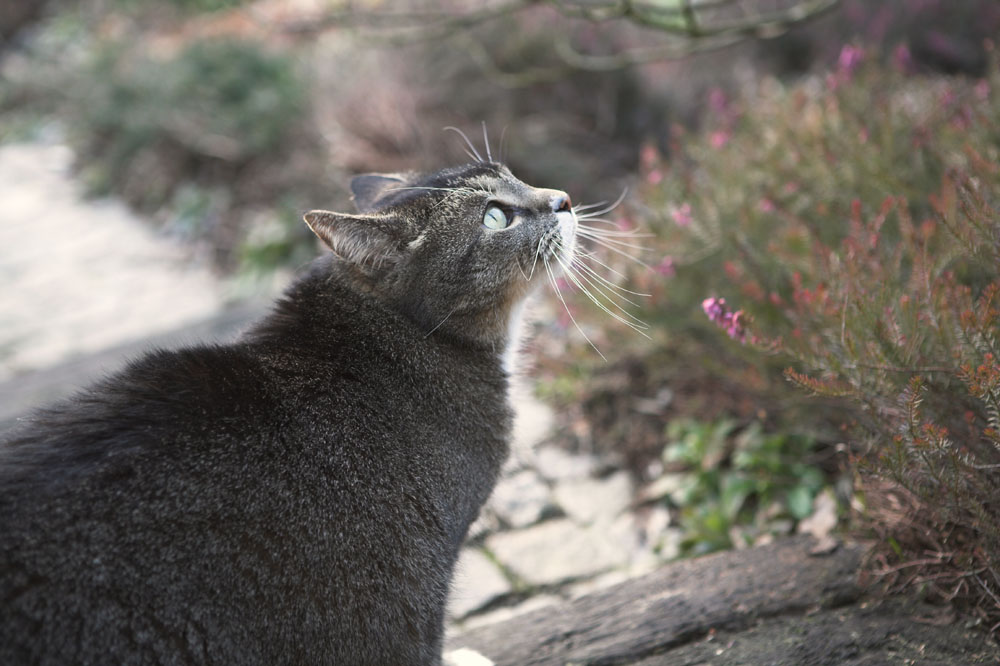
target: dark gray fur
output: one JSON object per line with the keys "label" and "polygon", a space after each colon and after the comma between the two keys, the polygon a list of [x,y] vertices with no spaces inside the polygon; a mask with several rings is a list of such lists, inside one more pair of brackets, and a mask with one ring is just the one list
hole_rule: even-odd
{"label": "dark gray fur", "polygon": [[[440,658],[443,618],[452,568],[470,523],[492,490],[506,453],[512,416],[507,397],[508,375],[502,363],[512,313],[545,271],[526,279],[535,254],[560,251],[552,241],[558,209],[569,209],[560,192],[527,187],[498,164],[481,163],[427,175],[365,176],[353,182],[359,216],[313,211],[306,220],[335,253],[315,262],[265,319],[234,344],[153,352],[60,406],[37,413],[0,446],[0,664],[437,664]],[[520,216],[520,224],[499,233],[482,227],[483,211],[491,200]]]}

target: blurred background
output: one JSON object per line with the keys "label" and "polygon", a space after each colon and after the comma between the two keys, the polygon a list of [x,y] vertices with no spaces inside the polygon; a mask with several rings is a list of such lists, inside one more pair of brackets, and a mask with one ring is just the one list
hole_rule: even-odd
{"label": "blurred background", "polygon": [[461,128],[482,152],[486,139],[526,183],[567,190],[578,205],[624,200],[602,216],[618,235],[592,249],[612,287],[591,289],[607,309],[622,307],[649,327],[631,331],[563,279],[566,302],[544,293],[527,354],[532,393],[551,408],[556,425],[546,445],[593,462],[592,476],[626,474],[637,502],[663,509],[672,546],[650,531],[647,546],[664,559],[756,544],[793,531],[822,510],[844,529],[877,543],[870,576],[890,589],[919,588],[997,630],[1000,419],[998,140],[995,38],[1000,27],[1000,7],[991,0],[719,0],[438,2],[303,0],[0,0],[0,380],[10,405],[42,370],[181,328],[184,341],[236,330],[318,250],[300,215],[311,208],[349,209],[349,176],[359,172],[432,169],[466,160],[463,142],[445,126]]}

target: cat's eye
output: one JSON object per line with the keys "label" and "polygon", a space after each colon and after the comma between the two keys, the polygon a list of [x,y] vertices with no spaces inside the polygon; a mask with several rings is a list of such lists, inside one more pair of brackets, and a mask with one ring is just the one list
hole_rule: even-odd
{"label": "cat's eye", "polygon": [[494,230],[501,230],[507,228],[511,222],[507,215],[502,209],[494,205],[490,205],[486,211],[483,220],[483,225],[488,228]]}

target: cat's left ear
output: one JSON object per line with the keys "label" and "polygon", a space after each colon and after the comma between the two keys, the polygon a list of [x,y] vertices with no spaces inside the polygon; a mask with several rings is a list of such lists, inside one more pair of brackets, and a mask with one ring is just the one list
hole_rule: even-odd
{"label": "cat's left ear", "polygon": [[390,216],[374,215],[352,215],[320,210],[314,210],[305,214],[304,219],[310,228],[335,254],[369,272],[397,262],[405,251],[410,234],[408,223]]}
{"label": "cat's left ear", "polygon": [[393,191],[406,186],[408,179],[408,174],[399,173],[395,174],[378,174],[372,173],[355,176],[350,183],[352,198],[358,210],[363,213],[370,213],[383,206],[375,206],[378,201],[387,195],[391,195]]}

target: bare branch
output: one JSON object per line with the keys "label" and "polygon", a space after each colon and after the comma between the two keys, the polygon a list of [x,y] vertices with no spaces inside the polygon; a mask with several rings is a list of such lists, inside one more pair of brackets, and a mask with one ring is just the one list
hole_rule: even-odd
{"label": "bare branch", "polygon": [[[614,71],[641,64],[678,58],[701,52],[720,49],[752,37],[773,37],[796,25],[813,19],[833,9],[841,0],[800,0],[783,9],[749,12],[741,0],[678,0],[673,4],[656,4],[631,0],[507,0],[464,12],[419,10],[405,11],[367,11],[347,9],[328,12],[318,17],[282,24],[277,29],[287,35],[309,37],[334,28],[361,30],[369,44],[400,45],[418,42],[458,38],[473,59],[504,86],[517,87],[557,79],[571,69]],[[580,51],[573,44],[569,27],[552,38],[553,50],[564,66],[549,66],[505,72],[480,41],[468,37],[469,31],[478,26],[540,6],[546,6],[568,19],[602,25],[612,22],[627,22],[666,37],[660,44],[623,49],[612,54],[593,54]]]}

